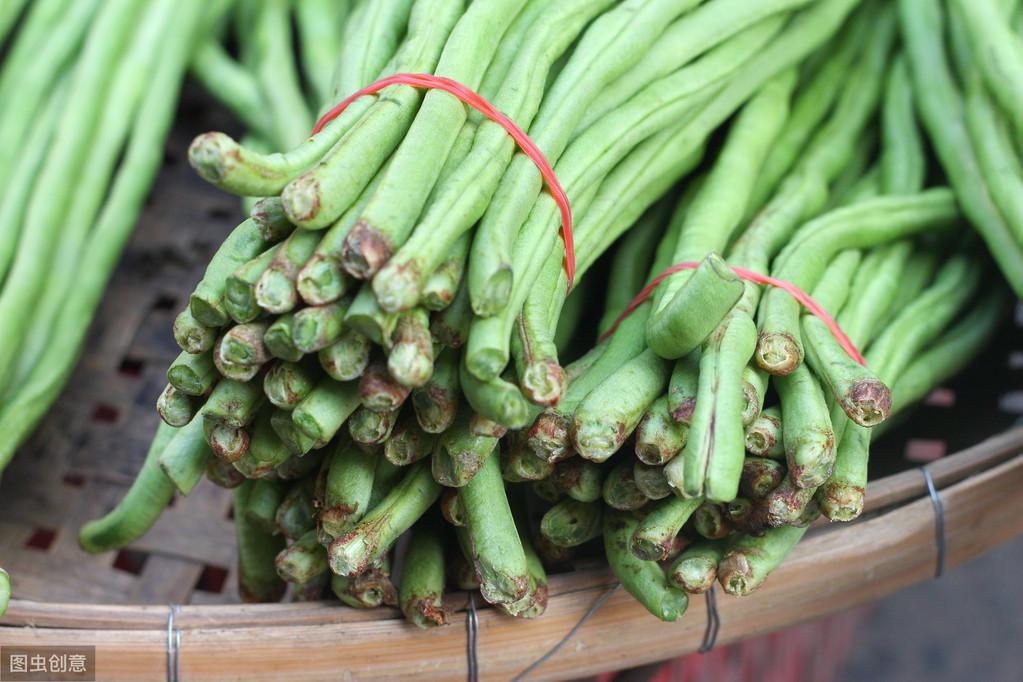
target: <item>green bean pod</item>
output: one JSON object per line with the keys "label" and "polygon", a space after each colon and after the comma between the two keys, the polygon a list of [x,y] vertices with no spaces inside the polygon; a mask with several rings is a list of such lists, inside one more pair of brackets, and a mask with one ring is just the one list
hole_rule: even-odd
{"label": "green bean pod", "polygon": [[611,375],[585,397],[575,410],[572,440],[578,453],[585,458],[598,462],[604,461],[619,449],[638,424],[645,411],[666,388],[671,366],[648,349],[632,359]]}
{"label": "green bean pod", "polygon": [[340,255],[346,237],[380,181],[382,174],[378,173],[351,207],[325,232],[312,255],[301,268],[296,279],[296,287],[303,300],[310,305],[323,305],[336,301],[350,289],[353,279],[343,270],[340,260]]}
{"label": "green bean pod", "polygon": [[529,571],[527,561],[506,494],[497,457],[487,457],[478,472],[467,485],[459,490],[459,496],[463,506],[472,559],[481,582],[481,593],[489,603],[510,604],[522,599],[529,587]]}
{"label": "green bean pod", "polygon": [[747,427],[755,421],[762,411],[766,397],[769,375],[758,367],[747,364],[742,370],[742,388],[744,400],[744,407],[742,411],[742,426]]}
{"label": "green bean pod", "polygon": [[380,445],[389,439],[398,417],[398,413],[375,412],[360,406],[350,417],[348,421],[349,433],[354,441],[365,446]]}
{"label": "green bean pod", "polygon": [[296,227],[288,221],[279,196],[261,198],[253,206],[249,216],[259,225],[263,239],[269,243],[276,243],[288,237]]}
{"label": "green bean pod", "polygon": [[339,442],[330,454],[322,502],[322,506],[319,511],[318,524],[322,540],[328,543],[340,536],[363,518],[369,509],[370,499],[373,487],[378,456],[373,453],[368,453],[353,444]]}
{"label": "green bean pod", "polygon": [[219,378],[218,374],[214,366],[212,353],[192,354],[182,352],[172,363],[167,371],[168,383],[182,393],[192,396],[203,396],[209,392]]}
{"label": "green bean pod", "polygon": [[[292,451],[277,434],[272,421],[272,414],[278,412],[270,408],[266,408],[259,413],[255,419],[253,425],[249,430],[250,438],[248,449],[234,465],[242,474],[251,479],[261,479],[272,475],[277,467],[292,456]],[[287,421],[290,426],[290,415],[285,412],[279,412]]]}
{"label": "green bean pod", "polygon": [[540,524],[540,535],[553,544],[560,547],[576,547],[602,535],[603,504],[599,501],[589,502],[581,502],[567,498],[556,504],[545,513]]}
{"label": "green bean pod", "polygon": [[673,494],[673,490],[664,474],[663,466],[649,465],[637,460],[633,466],[633,477],[637,487],[648,499],[659,500]]}
{"label": "green bean pod", "polygon": [[190,296],[189,309],[195,320],[208,327],[218,327],[227,324],[230,319],[224,303],[225,286],[228,279],[234,272],[264,251],[267,245],[263,239],[259,226],[249,218],[234,229],[211,259],[202,278]]}
{"label": "green bean pod", "polygon": [[205,353],[213,349],[216,339],[216,329],[202,324],[192,316],[190,308],[186,308],[175,319],[173,326],[173,335],[176,343],[184,352],[196,355]]}
{"label": "green bean pod", "polygon": [[270,534],[259,528],[250,524],[247,519],[247,504],[254,482],[246,482],[234,490],[234,523],[238,553],[238,588],[240,597],[247,603],[269,602],[278,601],[283,597],[286,586],[277,574],[275,568],[275,559],[284,546],[284,538]]}
{"label": "green bean pod", "polygon": [[0,568],[0,618],[5,614],[8,607],[11,593],[11,587],[9,575],[4,569]]}
{"label": "green bean pod", "polygon": [[497,605],[506,613],[514,617],[530,619],[539,617],[545,612],[548,602],[548,588],[546,571],[539,555],[528,538],[522,538],[521,541],[526,558],[529,581],[526,594],[516,602]]}
{"label": "green bean pod", "polygon": [[374,343],[384,348],[390,347],[392,337],[399,316],[384,311],[377,302],[370,288],[365,285],[360,288],[346,314],[344,320],[345,325],[361,333]]}
{"label": "green bean pod", "polygon": [[295,281],[299,270],[312,255],[320,239],[320,234],[304,230],[296,230],[283,242],[264,272],[260,276],[255,285],[254,293],[257,304],[262,310],[274,314],[282,314],[290,311],[297,305],[298,297]]}
{"label": "green bean pod", "polygon": [[305,308],[295,313],[292,328],[292,340],[297,350],[303,353],[314,353],[329,347],[339,340],[344,330],[343,322],[344,316],[348,308],[348,301],[343,300],[321,306],[317,306]]}
{"label": "green bean pod", "polygon": [[405,568],[402,573],[398,599],[400,606],[408,621],[423,629],[448,624],[448,614],[443,605],[443,596],[445,584],[445,571],[444,542],[438,528],[432,523],[425,520],[413,527],[410,541],[405,556]]}
{"label": "green bean pod", "polygon": [[706,496],[709,500],[724,501],[734,499],[738,490],[744,452],[744,436],[741,417],[745,401],[742,378],[747,359],[752,352],[752,340],[755,336],[751,321],[743,315],[735,315],[715,332],[701,350],[698,393],[686,445],[681,457],[674,458],[665,468],[665,475],[678,492],[688,497]]}
{"label": "green bean pod", "polygon": [[667,581],[664,570],[655,562],[641,560],[630,551],[631,539],[639,523],[635,515],[629,512],[609,510],[604,514],[604,538],[605,552],[612,570],[630,594],[655,616],[664,621],[676,621],[688,608],[688,599],[685,593]]}
{"label": "green bean pod", "polygon": [[641,462],[651,465],[659,465],[667,463],[684,449],[688,435],[688,429],[686,425],[675,421],[669,413],[668,396],[662,396],[649,407],[636,428],[635,447],[636,456]]}
{"label": "green bean pod", "polygon": [[835,435],[827,405],[819,382],[808,368],[800,366],[790,375],[776,378],[775,384],[781,398],[783,435],[789,475],[796,486],[802,488],[815,488],[822,484],[830,474],[835,458]]}
{"label": "green bean pod", "polygon": [[316,517],[314,481],[309,478],[297,481],[289,488],[277,509],[275,520],[279,530],[289,541],[295,541],[316,527]]}
{"label": "green bean pod", "polygon": [[389,563],[386,556],[381,560],[376,562],[365,571],[354,577],[331,575],[331,586],[334,593],[345,605],[355,608],[376,608],[384,605],[393,606],[397,604],[398,596],[389,574]]}
{"label": "green bean pod", "polygon": [[126,546],[144,535],[155,523],[174,495],[176,487],[172,480],[161,470],[160,459],[162,452],[176,435],[179,430],[162,423],[157,428],[141,468],[130,487],[116,507],[103,517],[86,523],[79,531],[79,544],[85,551],[94,554]]}
{"label": "green bean pod", "polygon": [[[504,129],[494,122],[486,121],[481,124],[463,160],[449,176],[441,177],[429,202],[407,240],[374,278],[374,287],[380,299],[394,302],[383,304],[399,310],[414,305],[420,292],[427,295],[428,279],[462,240],[467,251],[469,244],[463,235],[484,213],[515,150],[514,144]],[[518,22],[530,26],[516,42],[506,34],[499,47],[498,60],[507,43],[518,42],[511,62],[492,100],[495,106],[526,129],[541,103],[547,74],[552,63],[593,16],[610,4],[605,0],[572,0],[545,7],[534,5],[520,14]],[[480,231],[481,239],[486,240],[489,233]],[[492,80],[489,71],[486,80]]]}
{"label": "green bean pod", "polygon": [[791,113],[764,161],[763,167],[747,206],[746,217],[751,217],[762,208],[790,171],[827,116],[842,105],[836,105],[847,73],[862,49],[878,13],[869,8],[855,13],[850,21],[849,30],[840,38],[837,49],[830,44],[820,49],[826,55],[824,62],[801,83],[793,99]]}
{"label": "green bean pod", "polygon": [[241,459],[248,450],[250,443],[250,437],[246,429],[226,426],[221,423],[210,420],[204,420],[204,431],[207,442],[216,458],[226,463],[232,464]]}
{"label": "green bean pod", "polygon": [[248,502],[244,511],[247,523],[260,530],[269,534],[278,534],[280,531],[276,523],[276,517],[277,511],[284,497],[285,489],[278,480],[262,479],[253,482],[250,488]]}
{"label": "green bean pod", "polygon": [[647,85],[690,63],[693,59],[739,33],[765,23],[772,17],[799,9],[807,4],[805,0],[772,0],[751,5],[741,0],[728,0],[709,6],[701,5],[677,18],[644,53],[638,63],[602,90],[588,111],[579,127],[585,129],[630,98]]}
{"label": "green bean pod", "polygon": [[630,511],[638,509],[647,504],[650,500],[644,495],[635,482],[632,461],[620,461],[612,467],[603,480],[601,494],[604,501],[611,508],[623,511]]}
{"label": "green bean pod", "polygon": [[941,5],[920,4],[900,0],[898,7],[900,25],[922,120],[947,176],[963,202],[963,211],[987,242],[988,248],[1018,295],[1023,291],[1023,251],[1003,217],[994,205],[983,175],[978,167],[977,156],[970,139],[965,121],[963,100],[949,70],[942,38],[944,19]]}
{"label": "green bean pod", "polygon": [[453,302],[465,273],[468,251],[471,241],[468,234],[464,234],[453,244],[451,253],[427,278],[423,285],[421,294],[422,306],[428,310],[433,311],[444,310]]}
{"label": "green bean pod", "polygon": [[350,577],[360,574],[391,547],[400,535],[414,524],[436,500],[440,493],[441,488],[433,479],[425,462],[418,462],[405,469],[406,473],[399,483],[351,529],[332,543],[328,550],[331,570],[336,574]]}
{"label": "green bean pod", "polygon": [[724,505],[711,502],[703,502],[691,514],[693,529],[702,537],[709,540],[717,540],[725,537],[731,532],[732,527]]}
{"label": "green bean pod", "polygon": [[572,457],[555,463],[555,468],[550,479],[558,491],[580,502],[591,502],[601,498],[605,471],[601,466],[578,457]]}
{"label": "green bean pod", "polygon": [[471,434],[479,436],[488,436],[501,439],[508,433],[509,429],[502,425],[474,411],[470,417],[469,430]]}
{"label": "green bean pod", "polygon": [[668,408],[672,419],[681,424],[690,425],[695,407],[698,389],[699,362],[700,357],[698,348],[697,351],[677,360],[674,367],[669,381],[668,394]]}
{"label": "green bean pod", "polygon": [[183,427],[189,423],[195,415],[196,411],[192,396],[178,391],[173,385],[168,384],[157,399],[156,409],[161,419],[170,426],[178,428]]}
{"label": "green bean pod", "polygon": [[922,137],[916,118],[913,87],[906,57],[901,54],[894,59],[887,78],[882,109],[882,127],[881,184],[885,193],[897,193],[918,191],[924,186],[926,171],[926,156]]}
{"label": "green bean pod", "polygon": [[228,426],[236,428],[243,428],[253,421],[264,400],[263,392],[259,381],[245,383],[227,379],[223,379],[218,382],[200,411],[201,415],[206,419],[223,423]]}
{"label": "green bean pod", "polygon": [[[805,225],[778,258],[772,275],[793,283],[805,290],[811,289],[819,280],[832,257],[846,248],[861,248],[887,242],[928,231],[939,231],[951,227],[959,214],[953,194],[947,188],[936,188],[912,195],[876,198],[832,211]],[[772,289],[766,292],[759,312],[760,328],[756,359],[759,366],[775,375],[784,375],[794,370],[802,361],[803,351],[798,324],[801,304],[781,289]]]}
{"label": "green bean pod", "polygon": [[442,516],[448,523],[457,528],[461,528],[465,526],[465,510],[457,489],[449,488],[444,490],[439,504]]}
{"label": "green bean pod", "polygon": [[232,463],[218,457],[208,459],[206,466],[205,475],[206,479],[218,487],[230,490],[236,488],[248,479],[234,467]]}
{"label": "green bean pod", "polygon": [[389,373],[402,385],[412,388],[421,387],[429,381],[434,370],[434,360],[433,345],[429,327],[429,314],[424,308],[415,308],[399,314],[393,334],[387,362]]}
{"label": "green bean pod", "polygon": [[785,475],[785,468],[781,463],[773,459],[758,457],[748,457],[744,460],[740,485],[740,493],[745,497],[755,500],[761,500],[780,485]]}
{"label": "green bean pod", "polygon": [[371,340],[356,330],[347,328],[342,330],[340,337],[331,345],[319,351],[318,358],[320,366],[327,375],[338,381],[351,381],[360,377],[370,363]]}
{"label": "green bean pod", "polygon": [[447,430],[454,421],[458,408],[459,397],[458,364],[459,356],[453,349],[445,348],[438,355],[434,363],[434,370],[427,383],[412,391],[412,403],[420,428],[429,433],[441,433]]}
{"label": "green bean pod", "polygon": [[[494,452],[498,445],[498,438],[473,435],[469,429],[469,413],[462,409],[451,428],[441,435],[433,451],[431,464],[433,477],[439,483],[448,487],[462,488],[474,479],[490,459],[497,460],[500,458]],[[500,463],[494,465],[500,473]]]}
{"label": "green bean pod", "polygon": [[326,443],[330,441],[345,421],[358,407],[360,403],[359,386],[353,382],[342,383],[326,377],[296,406],[291,415],[295,426],[318,443]]}
{"label": "green bean pod", "polygon": [[260,278],[266,271],[280,250],[281,245],[275,245],[236,269],[226,280],[223,300],[225,308],[232,320],[238,323],[250,322],[256,319],[261,312],[255,293],[256,285]]}
{"label": "green bean pod", "polygon": [[[809,365],[827,387],[849,417],[864,426],[873,426],[886,419],[890,411],[891,399],[890,391],[870,370],[853,360],[837,342],[825,323],[814,315],[803,315],[802,330]],[[852,251],[847,251],[835,258],[829,267],[824,280],[814,291],[814,299],[827,310],[839,310],[847,296],[852,273],[859,261],[859,255]]]}
{"label": "green bean pod", "polygon": [[860,515],[863,509],[868,467],[870,430],[852,423],[846,430],[839,446],[833,471],[830,477],[819,489],[816,498],[825,516],[834,521],[851,521]]}
{"label": "green bean pod", "polygon": [[[788,100],[795,84],[795,74],[789,71],[768,84],[741,112],[712,171],[683,216],[672,262],[704,260],[697,272],[678,272],[661,284],[655,294],[655,310],[647,324],[648,341],[659,354],[670,353],[664,357],[677,358],[685,355],[685,346],[697,347],[742,295],[743,286],[733,284],[729,287],[740,291],[728,305],[726,282],[736,278],[721,262],[708,260],[709,255],[722,252],[731,233],[741,221],[754,186],[754,179],[772,141],[788,116]],[[708,306],[719,299],[721,307],[720,319],[714,320],[715,312],[699,322],[705,328],[693,327],[686,310],[692,305]],[[722,279],[717,285],[720,290],[706,289],[692,279],[704,278],[708,286],[715,284],[710,274]],[[703,337],[685,344],[685,331]],[[682,331],[682,338],[673,337],[678,331]]]}
{"label": "green bean pod", "polygon": [[981,0],[977,2],[964,2],[958,0],[950,3],[953,20],[960,21],[968,40],[985,48],[976,50],[975,61],[980,74],[1017,132],[1023,131],[1023,99],[1019,91],[1023,86],[1023,80],[1014,70],[1023,65],[1023,59],[1019,52],[1019,37],[1013,33],[1012,28],[1004,15],[1003,3],[996,0]]}
{"label": "green bean pod", "polygon": [[412,415],[406,412],[399,419],[390,436],[384,443],[384,455],[388,462],[396,466],[403,467],[418,461],[428,456],[433,452],[437,439],[436,435],[423,430]]}
{"label": "green bean pod", "polygon": [[319,378],[314,366],[309,363],[301,363],[281,362],[273,366],[265,375],[263,381],[263,391],[268,400],[273,406],[286,411],[291,411],[313,390]]}
{"label": "green bean pod", "polygon": [[275,560],[275,568],[279,576],[287,582],[303,584],[327,572],[326,549],[317,541],[316,530],[309,530],[278,554]]}
{"label": "green bean pod", "polygon": [[269,326],[263,338],[263,342],[270,354],[279,359],[287,362],[298,363],[305,355],[295,346],[293,332],[295,313],[287,313],[276,318]]}
{"label": "green bean pod", "polygon": [[[832,290],[832,300],[826,309],[835,313],[834,317],[841,328],[857,347],[866,346],[873,340],[884,319],[891,314],[890,302],[901,287],[901,272],[908,257],[903,251],[913,252],[913,242],[907,240],[871,250],[862,258],[848,291],[844,292],[845,300],[840,303],[843,292],[835,283],[844,281],[839,271],[833,279],[830,272],[812,293],[817,294],[819,289]],[[841,255],[834,260],[829,268],[838,268]],[[817,337],[811,341],[820,342],[823,337]],[[922,282],[917,292],[923,288]]]}
{"label": "green bean pod", "polygon": [[[367,279],[376,273],[392,256],[396,247],[406,240],[422,210],[468,115],[465,106],[450,94],[435,90],[427,93],[406,134],[395,151],[381,183],[346,239],[341,259],[347,271],[359,278]],[[500,0],[483,5],[470,5],[454,26],[432,73],[454,79],[470,88],[477,88],[500,42],[492,37],[505,33],[526,0]],[[419,178],[419,182],[409,183],[408,178]],[[322,197],[318,207],[323,212]]]}
{"label": "green bean pod", "polygon": [[[548,91],[529,131],[536,144],[555,167],[566,148],[577,125],[603,86],[613,81],[639,60],[641,53],[632,46],[648,44],[663,32],[665,17],[677,16],[696,3],[686,0],[661,0],[641,7],[620,6],[606,13],[585,32],[558,78]],[[479,231],[483,238],[477,240],[470,255],[469,284],[474,311],[481,316],[493,315],[507,305],[517,278],[524,275],[514,264],[513,246],[541,189],[541,176],[524,154],[512,159],[482,220]],[[542,247],[540,251],[546,257],[547,249]]]}
{"label": "green bean pod", "polygon": [[535,454],[528,446],[525,435],[522,431],[515,431],[510,434],[501,451],[501,461],[502,475],[505,481],[512,483],[541,480],[548,478],[554,472],[555,464],[548,461]]}
{"label": "green bean pod", "polygon": [[797,524],[811,506],[816,507],[814,496],[818,488],[802,488],[797,486],[790,475],[786,475],[782,482],[757,504],[751,524],[755,528],[774,528]]}
{"label": "green bean pod", "polygon": [[718,566],[718,580],[724,590],[729,594],[737,596],[748,595],[762,585],[770,573],[777,568],[804,534],[806,529],[786,526],[768,530],[762,536],[743,535],[731,542],[727,551]]}
{"label": "green bean pod", "polygon": [[629,547],[638,558],[648,561],[661,561],[667,558],[682,527],[690,517],[702,503],[702,499],[683,499],[673,495],[660,501],[645,515],[632,534]]}
{"label": "green bean pod", "polygon": [[236,325],[225,332],[214,351],[214,361],[218,368],[225,366],[260,367],[272,357],[264,343],[263,338],[269,326],[268,322],[251,322]]}
{"label": "green bean pod", "polygon": [[[316,448],[320,448],[326,445],[307,434],[294,423],[290,412],[279,410],[274,410],[270,417],[270,423],[275,434],[293,456],[301,457]],[[280,465],[285,464],[287,460]]]}
{"label": "green bean pod", "polygon": [[399,409],[411,393],[411,389],[396,382],[389,374],[383,362],[372,361],[361,376],[358,385],[358,391],[363,405],[372,410],[382,412],[393,412]]}
{"label": "green bean pod", "polygon": [[203,476],[207,461],[212,455],[204,434],[204,419],[200,416],[196,416],[187,425],[176,430],[175,434],[159,454],[159,465],[164,474],[183,495],[188,495]]}
{"label": "green bean pod", "polygon": [[745,444],[747,452],[754,456],[775,459],[784,459],[785,453],[782,431],[781,410],[775,406],[764,411],[745,431]]}
{"label": "green bean pod", "polygon": [[702,541],[687,548],[674,560],[667,570],[668,581],[689,594],[703,594],[712,588],[717,577],[718,566],[726,551],[726,545],[724,541]]}
{"label": "green bean pod", "polygon": [[319,133],[288,152],[265,154],[241,144],[222,132],[210,132],[199,135],[191,143],[188,150],[188,162],[201,178],[223,190],[242,197],[277,195],[290,182],[319,161],[353,125],[365,110],[364,105],[360,103],[353,106],[340,117],[331,122]]}

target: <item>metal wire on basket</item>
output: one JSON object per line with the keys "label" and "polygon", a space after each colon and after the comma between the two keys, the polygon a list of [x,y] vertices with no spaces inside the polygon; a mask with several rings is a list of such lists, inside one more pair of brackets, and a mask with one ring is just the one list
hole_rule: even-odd
{"label": "metal wire on basket", "polygon": [[613,595],[621,587],[621,583],[615,583],[612,587],[600,596],[589,608],[580,619],[557,644],[513,678],[511,682],[518,682],[555,655],[581,628]]}
{"label": "metal wire on basket", "polygon": [[920,469],[924,478],[935,515],[936,561],[935,578],[941,577],[945,570],[947,547],[947,542],[945,530],[944,505],[934,483],[932,475],[926,466],[921,466]]}
{"label": "metal wire on basket", "polygon": [[167,665],[167,676],[168,682],[179,682],[180,662],[181,632],[175,625],[175,618],[180,609],[180,605],[170,605],[168,614],[167,625],[166,657]]}
{"label": "metal wire on basket", "polygon": [[478,678],[478,615],[476,605],[475,593],[470,591],[468,597],[467,620],[467,644],[468,676],[469,682],[477,682]]}
{"label": "metal wire on basket", "polygon": [[716,600],[716,591],[714,585],[705,594],[706,599],[707,621],[706,629],[702,643],[697,652],[701,654],[709,653],[714,647],[718,638],[721,623]]}

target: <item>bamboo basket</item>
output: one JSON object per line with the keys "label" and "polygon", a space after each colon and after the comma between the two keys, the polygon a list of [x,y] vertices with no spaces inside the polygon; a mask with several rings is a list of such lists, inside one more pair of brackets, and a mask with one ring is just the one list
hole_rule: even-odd
{"label": "bamboo basket", "polygon": [[[15,597],[0,624],[0,646],[95,646],[98,680],[186,680],[453,679],[467,675],[467,595],[451,593],[445,600],[457,609],[449,626],[424,632],[406,624],[396,610],[359,611],[332,603],[240,605],[234,587],[234,562],[229,493],[204,482],[185,500],[177,500],[145,538],[119,553],[92,557],[77,549],[77,528],[113,507],[131,481],[156,423],[153,404],[164,383],[163,371],[178,352],[168,330],[214,248],[235,223],[235,201],[198,181],[179,157],[194,133],[226,125],[192,95],[185,98],[182,122],[170,140],[163,175],[106,296],[79,366],[59,402],[5,474],[0,489],[0,563],[12,573]],[[853,524],[818,525],[760,591],[741,599],[717,593],[721,646],[850,608],[934,577],[937,563],[936,511],[919,468],[884,475],[869,484],[865,516]],[[954,567],[1023,532],[1023,427],[1009,428],[1010,418],[991,409],[993,388],[983,377],[1012,382],[1003,355],[982,360],[987,373],[960,390],[954,420],[940,418],[950,392],[941,393],[928,415],[958,435],[941,437],[958,452],[927,464],[942,502],[947,567]],[[529,679],[562,680],[651,663],[696,651],[704,638],[708,613],[704,598],[692,598],[688,614],[677,623],[661,624],[621,589],[610,596],[556,654],[531,673]],[[478,612],[478,657],[480,679],[509,679],[553,649],[616,583],[606,567],[581,564],[569,573],[551,576],[548,613],[533,622],[509,618],[481,605]],[[877,467],[905,468],[899,449],[916,427],[910,424],[895,433]],[[934,440],[916,440],[910,448],[934,449]],[[975,433],[999,434],[980,441]]]}

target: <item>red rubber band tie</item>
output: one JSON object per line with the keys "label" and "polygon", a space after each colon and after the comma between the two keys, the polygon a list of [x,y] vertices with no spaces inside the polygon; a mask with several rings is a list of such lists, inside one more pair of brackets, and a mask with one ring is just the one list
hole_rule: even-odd
{"label": "red rubber band tie", "polygon": [[351,103],[364,96],[374,94],[387,87],[394,85],[406,85],[423,89],[440,89],[454,96],[503,127],[515,141],[519,147],[534,163],[547,183],[550,193],[560,209],[562,221],[562,234],[566,252],[565,265],[569,292],[573,285],[576,266],[575,260],[571,210],[567,196],[545,156],[526,133],[479,94],[458,82],[448,78],[427,74],[401,73],[382,79],[356,92],[332,108],[317,121],[312,133],[316,135],[331,121],[343,112]]}
{"label": "red rubber band tie", "polygon": [[[787,292],[812,314],[822,320],[847,354],[860,365],[866,367],[866,360],[855,345],[834,320],[815,300],[793,283],[761,274],[742,267],[729,266],[741,279],[759,284],[774,286]],[[601,341],[610,336],[627,317],[648,299],[651,294],[664,279],[678,272],[697,268],[700,263],[692,261],[681,263],[671,266],[657,276],[633,298],[609,329],[601,337]]]}

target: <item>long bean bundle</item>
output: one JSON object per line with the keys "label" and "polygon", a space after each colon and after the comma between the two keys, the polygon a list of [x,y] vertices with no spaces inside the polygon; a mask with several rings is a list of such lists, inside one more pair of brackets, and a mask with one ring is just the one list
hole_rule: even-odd
{"label": "long bean bundle", "polygon": [[[671,621],[716,580],[731,594],[745,595],[761,586],[818,516],[848,521],[862,510],[871,431],[948,375],[922,364],[921,353],[957,368],[977,351],[999,322],[1004,291],[982,285],[983,253],[968,239],[953,188],[925,184],[927,107],[911,81],[924,47],[901,44],[895,9],[878,1],[606,0],[361,0],[334,11],[331,29],[316,26],[311,5],[297,14],[302,63],[280,63],[290,37],[277,34],[288,18],[277,3],[236,13],[237,60],[214,37],[205,42],[192,65],[249,129],[252,145],[210,132],[194,140],[189,159],[203,178],[257,202],[211,260],[174,330],[182,349],[159,405],[164,424],[130,496],[108,518],[82,529],[82,544],[93,552],[128,543],[146,530],[174,489],[187,493],[204,472],[220,485],[235,485],[242,595],[253,600],[279,600],[284,579],[302,599],[327,591],[356,608],[396,603],[419,628],[444,625],[446,574],[516,618],[541,615],[547,601],[545,567],[583,549],[602,551],[628,591],[656,616]],[[571,294],[557,233],[559,208],[530,159],[516,150],[505,129],[446,92],[397,84],[360,98],[306,140],[310,116],[375,80],[401,72],[424,72],[458,80],[493,103],[527,133],[552,166],[572,205],[576,271]],[[867,356],[861,366],[828,326],[780,289],[763,290],[736,275],[731,265],[787,280],[809,292]],[[618,316],[645,283],[680,261],[698,266],[669,276]],[[412,530],[401,576],[390,575],[399,536]],[[527,493],[545,502],[532,537]],[[1011,128],[991,119],[978,97],[977,127]]]}

